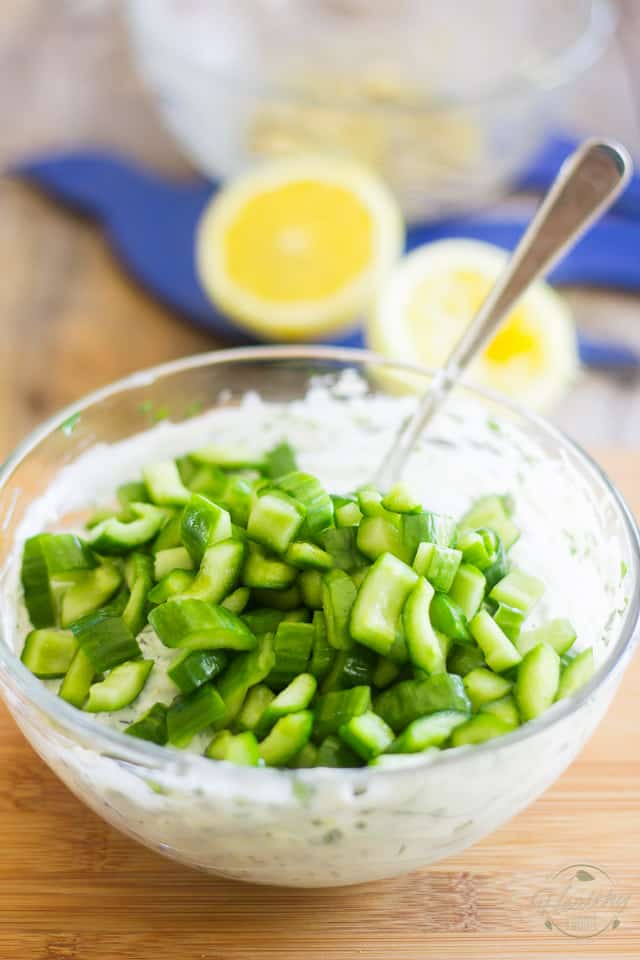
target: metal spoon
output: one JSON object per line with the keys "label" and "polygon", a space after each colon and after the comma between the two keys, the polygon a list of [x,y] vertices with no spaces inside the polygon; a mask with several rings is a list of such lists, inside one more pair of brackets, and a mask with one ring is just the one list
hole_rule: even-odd
{"label": "metal spoon", "polygon": [[626,149],[618,143],[594,138],[586,141],[563,163],[555,180],[501,274],[471,323],[452,352],[446,365],[437,372],[413,414],[402,426],[378,470],[375,480],[379,489],[386,490],[400,477],[408,457],[426,426],[440,408],[470,363],[491,337],[531,283],[548,273],[562,256],[610,205],[626,185],[632,173],[632,161]]}

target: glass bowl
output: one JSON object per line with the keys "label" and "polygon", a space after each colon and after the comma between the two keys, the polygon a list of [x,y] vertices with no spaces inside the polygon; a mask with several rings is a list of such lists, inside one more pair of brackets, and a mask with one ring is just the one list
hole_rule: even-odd
{"label": "glass bowl", "polygon": [[150,847],[182,862],[228,877],[270,884],[311,887],[355,883],[401,874],[453,854],[491,832],[536,798],[570,763],[606,712],[639,634],[639,533],[619,493],[587,456],[549,424],[479,391],[460,387],[411,458],[406,473],[434,510],[460,511],[472,496],[495,490],[516,494],[516,518],[524,533],[514,552],[529,571],[543,574],[549,586],[550,609],[574,619],[581,643],[594,645],[598,670],[580,692],[509,735],[482,745],[442,751],[401,770],[351,769],[276,770],[237,767],[130,738],[61,701],[24,667],[14,652],[20,641],[16,624],[17,558],[23,537],[59,522],[136,473],[152,450],[156,456],[176,455],[212,439],[260,442],[263,447],[289,435],[300,448],[301,465],[317,471],[338,490],[369,479],[393,432],[415,401],[415,395],[397,392],[403,378],[428,385],[430,374],[420,367],[398,366],[363,351],[328,348],[283,347],[235,350],[197,356],[138,373],[101,390],[49,420],[26,439],[0,470],[0,690],[13,716],[32,746],[73,792],[110,823]]}
{"label": "glass bowl", "polygon": [[332,151],[352,156],[378,170],[393,187],[408,218],[412,219],[491,202],[561,119],[578,77],[602,55],[616,23],[612,5],[603,0],[483,0],[480,13],[476,0],[300,0],[146,0],[127,0],[125,7],[135,60],[167,125],[197,167],[212,178],[227,177],[254,160],[297,152]]}

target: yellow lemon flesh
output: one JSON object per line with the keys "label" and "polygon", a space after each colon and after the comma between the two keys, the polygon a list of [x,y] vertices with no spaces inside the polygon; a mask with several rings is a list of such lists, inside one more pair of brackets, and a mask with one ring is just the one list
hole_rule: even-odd
{"label": "yellow lemon flesh", "polygon": [[355,321],[369,305],[402,249],[403,231],[399,210],[386,187],[370,173],[354,164],[320,156],[270,163],[248,173],[229,184],[213,200],[204,213],[198,231],[196,257],[201,282],[215,303],[244,327],[267,338],[304,339],[330,333]]}
{"label": "yellow lemon flesh", "polygon": [[[395,270],[380,295],[368,321],[367,338],[372,347],[392,359],[423,363],[433,368],[442,366],[485,298],[506,261],[507,254],[499,248],[473,240],[446,240],[420,247],[407,256]],[[537,283],[527,292],[472,367],[469,379],[474,383],[505,394],[535,409],[546,410],[554,404],[575,375],[577,368],[577,353],[574,327],[567,306],[547,284]]]}

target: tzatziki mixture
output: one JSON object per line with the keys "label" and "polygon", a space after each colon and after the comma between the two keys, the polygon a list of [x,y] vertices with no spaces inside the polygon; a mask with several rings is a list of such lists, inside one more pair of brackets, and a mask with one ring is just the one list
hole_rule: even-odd
{"label": "tzatziki mixture", "polygon": [[[32,504],[22,522],[13,573],[15,604],[2,612],[24,663],[52,691],[98,725],[181,752],[245,766],[294,768],[300,778],[326,767],[418,770],[419,766],[513,733],[580,689],[606,654],[607,638],[625,604],[617,541],[594,543],[596,503],[574,493],[562,476],[566,464],[542,456],[537,446],[512,424],[489,419],[483,407],[458,400],[441,417],[410,459],[403,482],[389,491],[377,491],[370,480],[412,400],[368,395],[358,376],[347,373],[334,385],[320,377],[303,401],[275,405],[248,391],[237,406],[225,406],[181,424],[164,423],[118,444],[94,446],[60,471],[44,496]],[[179,801],[150,777],[151,790],[128,786],[127,808],[162,806],[166,843],[181,859],[200,863],[195,837],[207,820],[183,779]],[[448,852],[467,843],[474,820],[461,818],[464,803],[445,794],[452,821],[437,843]],[[253,877],[246,853],[225,862],[218,837],[211,869]],[[109,793],[117,788],[95,767],[91,776]],[[179,825],[184,802],[192,802],[190,827]],[[265,781],[266,809],[281,789]],[[296,882],[301,868],[292,866],[281,882]],[[533,773],[522,776],[522,803]],[[310,802],[315,788],[305,785],[303,802]],[[350,882],[346,868],[334,881]],[[349,863],[348,843],[339,859]]]}

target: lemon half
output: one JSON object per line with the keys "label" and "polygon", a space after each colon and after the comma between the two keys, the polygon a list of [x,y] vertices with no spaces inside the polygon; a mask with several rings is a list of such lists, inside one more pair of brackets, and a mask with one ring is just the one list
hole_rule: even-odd
{"label": "lemon half", "polygon": [[[427,244],[412,251],[393,271],[368,318],[367,341],[373,349],[394,360],[423,363],[433,369],[445,364],[453,348],[477,311],[507,261],[507,252],[490,244],[467,239],[450,239]],[[525,293],[493,339],[473,364],[468,378],[471,382],[506,395],[536,410],[547,410],[556,403],[576,374],[578,362],[575,328],[568,307],[556,292],[546,283],[538,282]]]}
{"label": "lemon half", "polygon": [[318,155],[280,160],[255,168],[226,185],[212,200],[202,216],[197,232],[196,263],[202,285],[215,304],[248,330],[268,339],[300,340],[327,335],[354,322],[370,306],[382,282],[403,249],[404,233],[401,213],[387,186],[367,169],[348,161]]}

